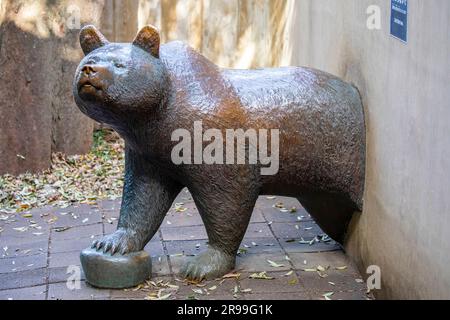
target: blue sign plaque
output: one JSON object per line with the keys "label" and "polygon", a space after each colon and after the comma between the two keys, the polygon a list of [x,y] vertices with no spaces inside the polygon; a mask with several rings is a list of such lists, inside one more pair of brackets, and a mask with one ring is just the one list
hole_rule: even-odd
{"label": "blue sign plaque", "polygon": [[407,38],[408,16],[408,0],[391,0],[391,9],[390,30],[390,34],[395,37],[407,43]]}

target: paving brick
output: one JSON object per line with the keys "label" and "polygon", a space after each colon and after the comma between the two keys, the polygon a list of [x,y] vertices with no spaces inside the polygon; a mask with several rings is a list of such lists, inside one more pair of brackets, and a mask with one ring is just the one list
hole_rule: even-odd
{"label": "paving brick", "polygon": [[[198,209],[195,204],[191,197],[190,200],[185,200],[187,199],[183,196],[180,197],[180,196],[176,198],[171,207],[168,211],[168,214],[178,215],[183,214],[187,214],[195,216],[195,215],[199,215],[199,213]],[[180,206],[184,210],[181,212],[176,208]]]}
{"label": "paving brick", "polygon": [[183,212],[168,212],[161,226],[163,228],[167,228],[183,226],[193,226],[197,225],[202,226],[203,222],[199,214],[198,213],[192,214],[188,212],[190,211],[187,211]]}
{"label": "paving brick", "polygon": [[[278,222],[297,222],[312,221],[311,217],[306,211],[303,207],[295,206],[296,211],[292,212],[290,211],[286,212],[282,211],[278,208],[272,207],[272,205],[268,206],[260,206],[260,209],[264,217],[267,221]],[[287,208],[289,211],[292,207],[292,206]]]}
{"label": "paving brick", "polygon": [[[20,247],[30,247],[37,243],[48,242],[49,236],[49,232],[45,231],[39,231],[37,235],[32,233],[36,231],[30,231],[22,233],[20,237],[14,236],[16,235],[10,236],[4,234],[2,238],[0,251],[6,246],[9,248],[11,248],[15,246]],[[43,249],[47,249],[46,245]]]}
{"label": "paving brick", "polygon": [[0,290],[0,300],[45,300],[46,296],[46,288],[45,284],[40,286],[36,286],[24,288],[16,289],[4,290]]}
{"label": "paving brick", "polygon": [[173,202],[176,202],[192,200],[192,196],[188,188],[183,188],[180,192],[175,201]]}
{"label": "paving brick", "polygon": [[25,287],[29,287],[46,284],[46,274],[47,272],[45,268],[37,269],[17,272],[5,273],[0,274],[0,290],[21,288]]}
{"label": "paving brick", "polygon": [[62,239],[52,239],[50,246],[50,253],[71,252],[79,252],[84,249],[88,247],[92,244],[94,240],[102,238],[101,234],[96,236],[79,238],[80,239],[72,239],[68,240]]}
{"label": "paving brick", "polygon": [[104,222],[108,221],[108,219],[115,221],[118,221],[120,214],[120,205],[117,209],[113,210],[102,210],[102,215],[103,213],[102,219]]}
{"label": "paving brick", "polygon": [[262,195],[260,196],[259,196],[257,201],[257,205],[264,208],[271,207],[276,204],[281,202],[282,204],[283,202],[284,207],[289,208],[293,207],[300,208],[301,206],[297,199],[289,197],[279,196],[266,195]]}
{"label": "paving brick", "polygon": [[257,293],[245,294],[243,297],[244,300],[310,300],[312,299],[309,293],[304,291],[289,293],[273,293],[269,291],[270,292],[262,293]]}
{"label": "paving brick", "polygon": [[308,221],[312,221],[312,218],[305,212],[298,211],[294,213],[284,212],[279,211],[278,209],[270,208],[268,209],[261,209],[266,220],[266,221],[277,222],[286,222],[299,223]]}
{"label": "paving brick", "polygon": [[[339,272],[343,272],[358,277],[359,273],[356,268],[347,256],[341,251],[330,251],[332,252],[310,253],[288,253],[291,260],[296,269],[302,270],[306,268],[314,268],[320,265],[326,268],[329,266],[330,268],[327,273]],[[340,271],[334,269],[337,267],[341,267],[346,266],[346,270]],[[304,264],[305,259],[307,263]]]}
{"label": "paving brick", "polygon": [[40,254],[38,254],[27,256],[13,257],[5,258],[0,260],[0,274],[3,273],[16,272],[20,271],[31,270],[45,267],[47,264],[47,255],[44,251]]}
{"label": "paving brick", "polygon": [[66,267],[72,265],[79,266],[81,265],[80,258],[80,252],[74,251],[70,252],[50,253],[49,266],[51,268],[62,267]]}
{"label": "paving brick", "polygon": [[295,223],[283,223],[275,222],[271,224],[271,228],[276,237],[282,239],[296,239],[300,240],[302,238],[306,240],[312,239],[318,235],[324,234],[323,232],[314,221],[305,221],[305,222]]}
{"label": "paving brick", "polygon": [[49,284],[48,295],[48,300],[91,300],[100,298],[103,299],[108,299],[110,295],[110,291],[106,289],[98,289],[91,286],[84,281],[80,281],[80,289],[71,290],[67,287],[66,283],[57,283]]}
{"label": "paving brick", "polygon": [[[260,196],[257,201],[255,207],[260,209],[267,221],[276,221],[280,222],[291,221],[293,219],[297,220],[297,216],[302,216],[302,218],[306,220],[310,220],[312,218],[310,216],[297,200],[294,198],[282,197],[278,196],[273,199],[269,199],[265,196]],[[282,203],[283,207],[290,211],[286,212],[279,208],[274,205]],[[292,207],[296,209],[295,211],[291,212]]]}
{"label": "paving brick", "polygon": [[27,242],[27,240],[36,240],[37,234],[48,234],[49,226],[46,222],[33,223],[36,222],[32,219],[26,219],[21,217],[17,217],[14,222],[8,223],[3,225],[2,238],[11,238],[14,243],[15,241],[22,242]]}
{"label": "paving brick", "polygon": [[[0,225],[6,227],[11,227],[5,229],[11,229],[17,227],[26,226],[32,223],[36,223],[44,229],[46,229],[48,224],[47,221],[47,217],[55,212],[56,208],[49,206],[39,208],[35,208],[32,210],[19,213],[12,215],[8,221],[12,223],[6,223],[4,224],[0,222]],[[31,213],[32,217],[24,217],[24,215],[30,215]],[[15,233],[15,231],[11,233]]]}
{"label": "paving brick", "polygon": [[[259,198],[244,239],[240,247],[248,246],[247,253],[240,254],[237,259],[236,272],[242,273],[241,279],[213,280],[200,283],[202,290],[216,286],[216,290],[208,290],[202,294],[196,293],[191,288],[199,288],[176,280],[181,266],[188,260],[207,249],[207,238],[204,226],[190,194],[184,189],[174,202],[183,202],[187,210],[181,213],[174,210],[173,205],[159,230],[144,249],[152,255],[152,280],[165,279],[179,286],[169,299],[184,299],[194,296],[199,300],[218,299],[234,300],[239,299],[253,300],[268,299],[324,299],[323,293],[334,291],[332,299],[365,299],[374,297],[365,293],[365,283],[354,281],[362,276],[334,241],[327,243],[301,244],[297,241],[285,242],[292,237],[312,239],[321,231],[295,199],[283,197],[273,199]],[[79,252],[91,244],[93,235],[97,238],[115,231],[117,227],[117,219],[108,224],[108,218],[119,217],[120,199],[113,201],[100,201],[98,206],[78,205],[62,209],[51,207],[31,210],[33,220],[42,226],[40,236],[33,235],[35,228],[22,233],[12,229],[30,224],[30,220],[19,215],[10,219],[10,223],[0,222],[4,229],[0,236],[1,247],[9,247],[0,253],[0,299],[46,299],[45,284],[48,278],[48,299],[144,299],[152,289],[132,291],[96,289],[87,284],[80,266]],[[81,290],[69,290],[66,285],[68,277],[67,268],[70,264],[80,267],[81,277]],[[251,273],[265,271],[275,280],[257,280],[247,278]],[[318,267],[316,265],[329,266],[324,279],[315,272],[307,272],[302,269]],[[297,206],[297,213],[284,213],[272,206],[282,201],[286,208]],[[245,289],[252,289],[251,293],[234,293],[235,286]],[[73,227],[60,233],[53,230],[60,225]],[[267,260],[285,265],[280,268],[272,267]],[[335,266],[347,266],[346,270],[336,270]],[[51,238],[49,255],[47,251],[49,236]],[[292,268],[296,269],[294,273],[284,276]],[[304,219],[299,222],[296,217],[302,215]],[[47,254],[49,258],[49,268],[47,269]],[[295,229],[296,223],[301,228]],[[267,221],[272,221],[269,227]]]}
{"label": "paving brick", "polygon": [[250,218],[250,223],[265,222],[267,221],[261,212],[259,208],[255,208],[253,212],[252,213],[251,220]]}
{"label": "paving brick", "polygon": [[[246,250],[246,254],[251,254],[268,253],[283,252],[277,240],[273,236],[268,238],[260,238],[256,239],[254,238],[250,239],[245,237],[240,246],[241,249]],[[243,252],[242,256],[245,255]]]}
{"label": "paving brick", "polygon": [[165,255],[163,247],[162,242],[157,239],[151,241],[145,246],[144,250],[145,250],[149,253],[151,257],[157,257],[163,255]]}
{"label": "paving brick", "polygon": [[101,209],[96,206],[92,206],[85,204],[79,204],[79,205],[57,210],[54,214],[54,218],[57,217],[56,221],[52,225],[52,227],[58,227],[71,226],[71,227],[87,225],[102,222],[102,213]]}
{"label": "paving brick", "polygon": [[267,272],[267,275],[275,279],[270,280],[254,279],[248,277],[252,274],[250,273],[246,273],[241,276],[239,282],[242,290],[247,289],[252,289],[252,293],[263,293],[270,292],[274,293],[289,292],[293,292],[306,291],[306,289],[303,285],[299,280],[295,272],[293,272],[287,276],[287,272],[285,271],[283,272]]}
{"label": "paving brick", "polygon": [[145,297],[149,295],[150,291],[146,291],[140,290],[135,291],[132,289],[123,289],[121,290],[111,290],[111,299],[114,300],[141,300],[145,299]]}
{"label": "paving brick", "polygon": [[113,211],[118,212],[120,208],[121,202],[121,198],[114,200],[102,200],[97,202],[98,207],[103,211]]}
{"label": "paving brick", "polygon": [[308,272],[296,271],[302,284],[312,292],[319,293],[323,291],[327,292],[330,291],[364,291],[367,289],[365,283],[357,282],[358,277],[345,271],[337,271],[331,270],[329,273],[328,271],[321,273],[321,277],[318,272]]}
{"label": "paving brick", "polygon": [[56,232],[53,228],[51,232],[51,237],[52,241],[55,240],[69,240],[89,237],[93,236],[102,235],[103,233],[103,227],[101,223],[97,223],[95,224],[85,225],[73,227],[61,232]]}
{"label": "paving brick", "polygon": [[280,239],[281,246],[286,252],[291,253],[301,253],[318,252],[337,251],[341,250],[341,246],[339,244],[332,240],[328,242],[313,242],[310,246],[310,244],[301,243],[300,244],[298,240],[292,241],[289,239]]}
{"label": "paving brick", "polygon": [[271,238],[274,236],[273,235],[267,223],[250,223],[248,227],[244,236],[244,239],[267,238]]}
{"label": "paving brick", "polygon": [[105,235],[110,234],[116,231],[117,230],[118,220],[108,220],[110,221],[109,223],[107,219],[104,219],[103,223],[104,229],[104,233]]}
{"label": "paving brick", "polygon": [[227,293],[222,295],[213,293],[208,294],[210,295],[203,295],[197,296],[197,300],[227,300],[231,301],[236,300],[238,301],[243,299],[243,295],[239,294],[235,295],[231,293]]}
{"label": "paving brick", "polygon": [[[34,255],[38,254],[45,254],[46,256],[48,244],[48,239],[44,240],[40,240],[26,243],[25,244],[21,243],[10,242],[9,244],[4,243],[0,237],[0,242],[2,247],[0,249],[0,259],[6,258],[21,257]],[[3,248],[7,247],[6,250]],[[1,259],[0,262],[1,265]]]}
{"label": "paving brick", "polygon": [[69,211],[73,213],[75,215],[79,218],[75,220],[77,220],[82,219],[88,217],[88,218],[93,215],[98,215],[99,212],[101,212],[101,208],[97,205],[93,205],[85,204],[81,203],[83,204],[77,204],[73,205],[68,208],[61,209],[56,212],[58,212],[62,210],[65,211]]}
{"label": "paving brick", "polygon": [[315,293],[311,294],[313,298],[313,300],[325,300],[325,297],[322,295],[330,292],[334,293],[328,297],[332,300],[371,300],[371,296],[367,295],[365,291],[341,291],[343,292],[329,290],[331,291],[326,291],[319,293]]}
{"label": "paving brick", "polygon": [[167,241],[168,240],[198,240],[207,239],[207,235],[204,226],[184,226],[186,227],[172,228],[166,228],[161,230],[162,234],[163,240]]}
{"label": "paving brick", "polygon": [[22,212],[15,215],[16,218],[24,215],[25,214],[31,214],[34,216],[30,219],[37,221],[38,223],[39,219],[43,219],[49,214],[56,212],[59,208],[54,206],[48,205],[45,206]]}
{"label": "paving brick", "polygon": [[[258,271],[279,271],[290,270],[291,268],[289,261],[287,261],[284,253],[279,252],[277,253],[272,253],[250,254],[243,255],[237,257],[236,268],[238,270],[255,272]],[[270,260],[278,264],[282,264],[282,267],[272,267],[267,260]]]}
{"label": "paving brick", "polygon": [[[68,270],[68,267],[56,267],[52,268],[48,268],[48,283],[66,282],[71,275],[73,275],[73,271],[72,270]],[[79,267],[80,275],[80,280],[85,280],[85,276],[81,266],[77,266]]]}
{"label": "paving brick", "polygon": [[207,240],[176,240],[172,241],[164,241],[164,245],[166,246],[168,254],[170,255],[182,253],[186,255],[194,255],[199,253],[207,249]]}
{"label": "paving brick", "polygon": [[[68,227],[74,227],[83,224],[82,219],[79,218],[79,215],[75,215],[71,210],[66,210],[69,208],[66,208],[54,213],[50,216],[48,218],[49,221],[53,222],[49,224],[51,228]],[[86,224],[90,224],[88,223],[83,223]]]}

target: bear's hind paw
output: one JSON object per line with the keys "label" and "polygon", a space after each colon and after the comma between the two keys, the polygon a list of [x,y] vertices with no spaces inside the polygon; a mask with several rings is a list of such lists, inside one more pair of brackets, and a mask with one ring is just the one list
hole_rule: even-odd
{"label": "bear's hind paw", "polygon": [[220,277],[227,273],[233,269],[235,265],[235,256],[229,255],[219,250],[210,247],[207,251],[202,253],[196,257],[184,264],[179,273],[184,277],[190,280],[200,281],[204,279],[212,279]]}

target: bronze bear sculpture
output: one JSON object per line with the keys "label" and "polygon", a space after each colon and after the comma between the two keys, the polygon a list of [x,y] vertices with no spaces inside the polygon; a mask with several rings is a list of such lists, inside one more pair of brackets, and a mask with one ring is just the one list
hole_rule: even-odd
{"label": "bronze bear sculpture", "polygon": [[[187,263],[180,272],[189,279],[215,278],[228,272],[235,267],[235,255],[246,231],[256,200],[260,194],[272,194],[296,197],[321,228],[331,237],[341,243],[344,239],[347,226],[354,211],[361,211],[364,185],[365,135],[363,107],[357,88],[330,74],[309,68],[295,67],[249,70],[221,69],[185,44],[177,41],[161,45],[158,31],[152,25],[142,28],[132,43],[109,43],[94,26],[85,26],[80,33],[80,42],[85,55],[76,72],[73,88],[74,98],[81,111],[96,121],[108,124],[125,139],[125,176],[122,202],[117,231],[93,243],[93,248],[107,252],[124,254],[141,250],[157,231],[176,196],[185,186],[190,190],[205,226],[209,240],[208,249]],[[230,128],[279,129],[279,169],[274,175],[261,175],[262,164],[204,164],[175,164],[170,157],[176,142],[171,139],[171,133],[180,128],[193,132],[194,121],[201,120],[204,129],[215,128],[221,131]]]}

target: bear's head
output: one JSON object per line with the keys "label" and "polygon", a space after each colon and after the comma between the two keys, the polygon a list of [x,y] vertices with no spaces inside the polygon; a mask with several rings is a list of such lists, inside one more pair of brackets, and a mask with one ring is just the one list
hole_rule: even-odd
{"label": "bear's head", "polygon": [[80,33],[80,43],[85,56],[77,68],[73,85],[73,93],[76,102],[82,112],[97,121],[114,125],[131,116],[140,117],[151,112],[159,106],[164,95],[164,89],[167,85],[164,65],[159,58],[159,51],[160,39],[158,31],[152,26],[146,26],[141,29],[132,43],[110,43],[92,24],[83,28]]}

